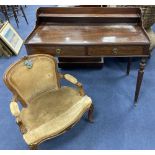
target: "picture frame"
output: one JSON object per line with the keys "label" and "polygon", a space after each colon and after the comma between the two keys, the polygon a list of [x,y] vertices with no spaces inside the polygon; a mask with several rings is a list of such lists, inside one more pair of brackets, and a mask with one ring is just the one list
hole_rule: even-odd
{"label": "picture frame", "polygon": [[0,38],[4,43],[5,41],[5,43],[11,50],[15,55],[18,55],[22,46],[24,41],[22,39],[17,32],[7,20],[7,23],[6,21],[0,30]]}

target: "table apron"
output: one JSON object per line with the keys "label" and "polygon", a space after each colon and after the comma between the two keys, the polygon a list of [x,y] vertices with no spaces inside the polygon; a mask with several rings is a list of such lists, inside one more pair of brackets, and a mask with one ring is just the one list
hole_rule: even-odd
{"label": "table apron", "polygon": [[25,45],[27,50],[27,53],[30,54],[49,54],[55,56],[69,57],[67,56],[76,57],[93,56],[100,57],[148,57],[149,55],[149,46],[132,45],[124,46],[123,45],[119,46],[114,45],[112,46],[65,46],[59,45],[61,46],[46,45],[48,46],[37,45],[33,46],[29,45]]}

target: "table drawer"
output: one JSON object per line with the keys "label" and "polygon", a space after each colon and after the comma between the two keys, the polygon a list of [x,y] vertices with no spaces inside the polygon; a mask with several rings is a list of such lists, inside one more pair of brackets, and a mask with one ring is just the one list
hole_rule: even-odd
{"label": "table drawer", "polygon": [[39,53],[46,54],[50,54],[54,56],[85,56],[85,48],[81,46],[44,46],[46,47],[42,46],[34,46],[32,47],[27,47],[27,50],[28,54],[41,54]]}
{"label": "table drawer", "polygon": [[142,46],[92,46],[94,47],[89,47],[88,50],[88,54],[89,56],[94,55],[99,56],[103,55],[101,56],[120,56],[135,55],[147,55],[147,53],[143,48]]}

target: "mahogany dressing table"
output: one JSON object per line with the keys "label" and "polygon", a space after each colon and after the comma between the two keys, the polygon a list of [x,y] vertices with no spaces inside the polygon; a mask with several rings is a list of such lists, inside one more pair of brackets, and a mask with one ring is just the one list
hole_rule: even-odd
{"label": "mahogany dressing table", "polygon": [[138,97],[143,77],[146,58],[149,57],[149,50],[150,42],[148,37],[143,27],[141,17],[141,12],[140,8],[108,8],[92,7],[84,8],[78,7],[70,8],[47,8],[43,7],[38,9],[36,15],[37,19],[35,28],[25,41],[25,44],[28,54],[44,53],[59,57],[59,61],[69,57],[77,58],[81,59],[85,57],[93,58],[96,57],[128,57],[129,61],[127,67],[127,74],[129,74],[130,69],[131,57],[141,57],[140,67],[138,73],[135,95],[134,101],[137,102]]}

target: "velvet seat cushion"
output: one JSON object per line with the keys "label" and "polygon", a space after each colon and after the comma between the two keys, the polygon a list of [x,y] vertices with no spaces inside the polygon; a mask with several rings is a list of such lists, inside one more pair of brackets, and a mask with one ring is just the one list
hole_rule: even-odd
{"label": "velvet seat cushion", "polygon": [[49,90],[42,93],[33,98],[27,108],[23,108],[20,114],[20,119],[21,117],[22,121],[26,127],[27,131],[27,133],[23,135],[24,138],[28,145],[32,145],[33,144],[38,143],[49,137],[53,137],[62,132],[67,128],[80,119],[85,111],[90,107],[92,102],[90,98],[87,96],[80,96],[79,92],[72,88],[68,87],[62,87],[62,88],[55,90]]}

